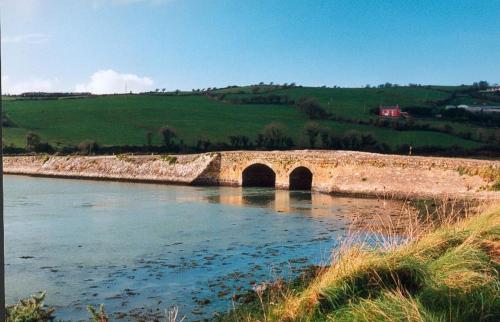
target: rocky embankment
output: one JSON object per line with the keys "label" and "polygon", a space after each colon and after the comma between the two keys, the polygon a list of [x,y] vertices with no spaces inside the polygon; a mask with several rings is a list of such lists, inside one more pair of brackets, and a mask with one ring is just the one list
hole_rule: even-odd
{"label": "rocky embankment", "polygon": [[214,159],[216,155],[204,154],[192,155],[160,156],[156,155],[136,156],[127,155],[107,156],[34,156],[4,157],[4,173],[36,176],[104,180],[162,183],[190,184],[195,182]]}

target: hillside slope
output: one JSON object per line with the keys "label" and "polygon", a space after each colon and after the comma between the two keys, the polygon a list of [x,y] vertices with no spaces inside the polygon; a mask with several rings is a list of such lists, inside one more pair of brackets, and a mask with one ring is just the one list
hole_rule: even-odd
{"label": "hillside slope", "polygon": [[[428,107],[436,100],[446,99],[450,94],[442,89],[417,87],[355,89],[260,86],[258,92],[247,86],[213,91],[211,96],[198,93],[123,95],[95,96],[84,98],[28,99],[4,99],[5,116],[8,120],[8,126],[4,126],[4,145],[22,147],[26,146],[26,133],[31,132],[38,134],[42,140],[57,148],[77,144],[85,140],[93,140],[104,146],[147,145],[147,132],[151,132],[153,146],[163,144],[157,130],[165,124],[175,128],[179,139],[188,145],[195,145],[200,139],[212,142],[229,142],[228,136],[243,135],[253,141],[266,125],[275,122],[283,124],[286,134],[290,136],[297,147],[309,147],[303,126],[310,120],[292,104],[236,104],[230,100],[239,97],[253,97],[272,94],[286,96],[295,101],[304,96],[315,98],[332,117],[315,121],[335,135],[342,135],[351,130],[372,134],[378,142],[387,144],[392,148],[405,144],[417,146],[432,145],[442,147],[458,146],[464,148],[477,148],[484,144],[475,138],[476,131],[483,131],[485,136],[493,136],[497,130],[464,123],[442,121],[433,119],[424,121],[438,129],[446,125],[453,128],[453,132],[420,129],[396,130],[389,126],[383,127],[367,124],[378,118],[369,111],[380,104],[399,104],[403,107]],[[213,96],[225,94],[224,100]],[[469,136],[459,135],[469,131]]]}

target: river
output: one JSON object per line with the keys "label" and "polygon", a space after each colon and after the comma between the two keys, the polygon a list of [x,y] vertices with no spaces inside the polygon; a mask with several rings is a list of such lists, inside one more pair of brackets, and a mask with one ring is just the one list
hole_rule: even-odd
{"label": "river", "polygon": [[6,175],[4,179],[5,193],[6,299],[9,304],[38,291],[47,291],[47,304],[55,306],[58,318],[75,320],[87,318],[86,305],[104,303],[107,312],[113,313],[115,318],[165,316],[165,310],[175,305],[189,320],[209,318],[216,312],[224,312],[231,308],[233,295],[250,290],[254,284],[279,278],[292,279],[307,265],[329,263],[332,252],[349,232],[372,241],[381,236],[372,229],[350,229],[361,218],[375,225],[381,216],[397,216],[399,203],[373,199],[342,198],[301,191],[292,192],[261,188],[197,187],[40,178]]}

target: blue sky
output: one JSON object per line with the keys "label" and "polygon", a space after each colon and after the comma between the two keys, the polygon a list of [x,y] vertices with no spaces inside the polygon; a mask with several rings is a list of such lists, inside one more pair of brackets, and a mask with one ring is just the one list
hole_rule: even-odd
{"label": "blue sky", "polygon": [[329,1],[265,0],[0,0],[2,24],[2,60],[4,92],[12,93],[30,90],[89,90],[95,92],[123,92],[127,83],[128,89],[136,91],[156,88],[185,89],[265,82],[294,82],[305,85],[358,86],[388,82],[406,84],[410,82],[428,84],[459,84],[482,80],[494,83],[500,82],[500,0],[478,1],[458,0],[436,1],[391,1],[333,0]]}

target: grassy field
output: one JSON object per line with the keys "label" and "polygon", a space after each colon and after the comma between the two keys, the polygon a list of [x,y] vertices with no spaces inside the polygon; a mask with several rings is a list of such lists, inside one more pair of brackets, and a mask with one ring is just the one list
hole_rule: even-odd
{"label": "grassy field", "polygon": [[[428,106],[427,100],[444,99],[451,94],[441,90],[421,88],[402,87],[396,88],[330,88],[304,87],[293,87],[295,88],[273,90],[272,93],[278,95],[286,95],[296,100],[303,96],[308,97],[314,97],[330,112],[336,115],[354,119],[368,119],[373,116],[369,114],[369,109],[381,105],[394,105],[398,104],[402,107],[413,106]],[[230,94],[229,97],[232,95],[237,96],[242,94]],[[259,95],[257,93],[252,95]]]}
{"label": "grassy field", "polygon": [[[4,144],[24,147],[26,143],[26,133],[31,132],[37,133],[43,141],[57,147],[76,145],[85,140],[95,140],[101,145],[143,145],[147,143],[146,136],[147,132],[153,132],[153,144],[161,145],[161,138],[157,133],[159,128],[165,125],[174,126],[180,139],[189,145],[194,145],[200,139],[208,139],[212,142],[227,142],[230,135],[245,135],[253,140],[266,124],[277,121],[285,125],[288,133],[297,145],[306,147],[303,128],[308,119],[292,105],[234,104],[224,102],[201,95],[182,93],[180,95],[120,95],[70,99],[18,100],[10,98],[4,100],[5,114],[14,126],[4,127]],[[297,87],[285,89],[278,87],[267,86],[262,88],[262,93],[269,92],[280,95],[286,95],[294,99],[304,96],[315,97],[331,114],[355,120],[366,120],[377,117],[369,113],[369,109],[380,104],[399,104],[403,106],[420,106],[425,107],[429,100],[444,99],[450,94],[441,88],[412,88],[408,87],[359,89],[320,88]],[[323,120],[320,124],[340,135],[352,129],[365,133],[371,133],[379,142],[383,142],[394,148],[403,144],[412,144],[413,146],[432,145],[444,147],[457,146],[468,148],[480,147],[481,143],[448,134],[428,131],[400,131],[346,122]],[[265,95],[260,93],[252,94],[252,87],[241,87],[214,91],[219,93],[226,92],[229,97],[234,96]],[[437,122],[441,124],[449,124],[461,131],[477,131],[477,127],[461,123],[445,122]]]}
{"label": "grassy field", "polygon": [[234,311],[220,319],[226,321],[411,321],[497,321],[500,314],[500,279],[498,274],[500,267],[500,207],[498,205],[473,217],[456,222],[446,221],[438,228],[425,230],[406,244],[381,250],[371,250],[358,246],[346,247],[336,258],[331,266],[317,273],[316,277],[297,282],[290,288],[277,282],[254,296],[254,301],[240,306]]}

